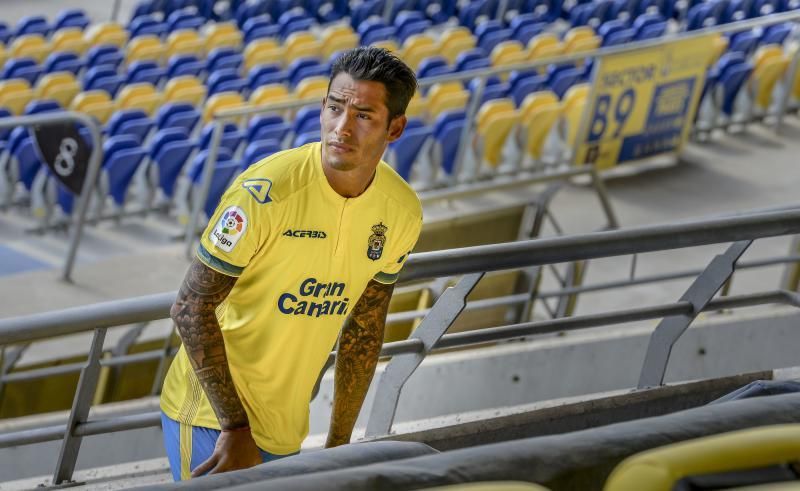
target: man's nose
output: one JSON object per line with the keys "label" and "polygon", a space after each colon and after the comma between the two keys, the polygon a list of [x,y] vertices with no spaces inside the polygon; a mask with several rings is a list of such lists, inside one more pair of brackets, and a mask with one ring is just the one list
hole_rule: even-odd
{"label": "man's nose", "polygon": [[351,136],[352,132],[353,117],[348,113],[350,112],[344,111],[338,119],[335,129],[337,135],[344,136]]}

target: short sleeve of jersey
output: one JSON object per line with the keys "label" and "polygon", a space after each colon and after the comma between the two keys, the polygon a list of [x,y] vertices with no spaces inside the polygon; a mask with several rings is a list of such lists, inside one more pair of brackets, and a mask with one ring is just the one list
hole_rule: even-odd
{"label": "short sleeve of jersey", "polygon": [[[263,225],[268,220],[266,207],[271,206],[261,200],[251,191],[252,185],[246,188],[238,179],[224,194],[215,212],[202,236],[197,252],[197,257],[207,266],[226,275],[238,277],[244,270],[260,246],[263,239],[268,232]],[[264,182],[265,187],[272,183]]]}
{"label": "short sleeve of jersey", "polygon": [[420,216],[412,226],[407,227],[407,232],[400,238],[399,247],[393,249],[394,253],[389,256],[389,260],[378,274],[373,278],[377,281],[384,284],[392,284],[396,282],[404,264],[415,245],[419,237],[422,225],[422,219]]}

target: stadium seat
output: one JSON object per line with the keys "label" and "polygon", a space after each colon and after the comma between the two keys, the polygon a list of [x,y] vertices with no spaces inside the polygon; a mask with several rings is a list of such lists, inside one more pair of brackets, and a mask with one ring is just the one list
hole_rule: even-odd
{"label": "stadium seat", "polygon": [[592,29],[587,26],[570,29],[565,35],[563,43],[565,54],[569,54],[596,50],[600,46],[601,38],[595,35]]}
{"label": "stadium seat", "polygon": [[38,151],[32,137],[28,136],[26,132],[19,144],[15,147],[12,147],[12,153],[17,163],[17,172],[19,181],[24,185],[25,189],[29,191],[32,189],[34,180],[43,167]]}
{"label": "stadium seat", "polygon": [[584,71],[580,69],[568,65],[559,67],[551,66],[548,70],[548,77],[547,82],[551,90],[559,97],[563,97],[569,88],[582,80]]}
{"label": "stadium seat", "polygon": [[63,9],[56,16],[52,26],[55,31],[66,28],[77,28],[83,31],[90,24],[90,20],[86,12],[80,9]]}
{"label": "stadium seat", "polygon": [[564,142],[568,148],[574,148],[578,134],[580,124],[588,98],[590,90],[589,84],[580,84],[572,87],[564,94],[561,105],[562,109],[562,114]]}
{"label": "stadium seat", "polygon": [[438,153],[439,157],[438,162],[439,166],[446,175],[452,175],[455,168],[455,161],[462,131],[465,124],[465,120],[462,118],[449,121],[445,124],[434,124],[433,139],[438,149]]}
{"label": "stadium seat", "polygon": [[171,33],[183,30],[186,31],[198,31],[205,23],[205,19],[198,16],[196,14],[192,9],[178,9],[169,13],[166,20],[167,28],[167,32]]}
{"label": "stadium seat", "polygon": [[521,106],[525,98],[530,94],[547,88],[547,81],[545,76],[533,74],[533,75],[514,80],[513,84],[510,77],[510,85],[509,94],[512,98],[517,106]]}
{"label": "stadium seat", "polygon": [[249,98],[249,102],[255,106],[285,102],[291,100],[292,96],[284,84],[269,84],[267,85],[261,86],[252,92]]}
{"label": "stadium seat", "polygon": [[253,41],[247,44],[244,51],[244,65],[246,70],[249,71],[260,65],[267,64],[282,64],[285,57],[285,50],[283,45],[279,45],[275,39],[265,38]]}
{"label": "stadium seat", "polygon": [[191,135],[200,118],[200,114],[192,104],[180,102],[169,102],[160,107],[156,115],[155,120],[156,127],[160,130],[162,129],[177,128],[183,130],[186,134]]}
{"label": "stadium seat", "polygon": [[27,35],[16,37],[12,42],[8,49],[8,58],[32,58],[38,63],[43,62],[52,50],[49,42],[40,34],[27,34]]}
{"label": "stadium seat", "polygon": [[17,23],[14,30],[17,37],[29,35],[39,35],[45,37],[50,36],[51,28],[44,16],[38,15],[22,17]]}
{"label": "stadium seat", "polygon": [[206,84],[208,88],[208,95],[209,97],[222,92],[242,92],[247,86],[247,82],[239,77],[237,70],[233,69],[221,69],[209,74]]}
{"label": "stadium seat", "polygon": [[476,140],[473,148],[476,152],[477,162],[487,164],[491,167],[497,167],[501,162],[503,148],[513,128],[517,125],[519,117],[514,108],[513,102],[509,99],[497,99],[483,105],[477,116],[478,120],[475,131]]}
{"label": "stadium seat", "polygon": [[150,160],[155,169],[156,185],[164,197],[172,201],[175,191],[175,186],[179,176],[186,165],[190,157],[196,149],[196,144],[188,139],[188,135],[179,128],[172,128],[159,131],[153,137],[149,154]]}
{"label": "stadium seat", "polygon": [[776,44],[780,44],[782,45],[792,30],[792,24],[783,23],[782,24],[772,25],[765,28],[760,41],[762,45]]}
{"label": "stadium seat", "polygon": [[416,71],[421,61],[428,57],[438,55],[439,51],[436,41],[430,36],[422,34],[418,34],[409,37],[402,45],[400,56],[410,67]]}
{"label": "stadium seat", "polygon": [[84,75],[83,80],[83,87],[85,91],[98,90],[102,90],[108,93],[111,98],[115,97],[119,90],[125,83],[126,80],[124,76],[118,75],[117,71],[112,67],[104,65],[100,65],[88,69]]}
{"label": "stadium seat", "polygon": [[249,143],[245,149],[240,165],[240,171],[244,170],[251,165],[256,163],[269,156],[282,150],[280,142],[276,140],[258,140]]}
{"label": "stadium seat", "polygon": [[734,110],[736,99],[741,88],[750,76],[753,70],[752,64],[746,61],[730,63],[725,62],[726,55],[719,60],[722,67],[719,75],[715,83],[716,91],[715,101],[717,106],[722,112],[728,116],[732,115]]}
{"label": "stadium seat", "polygon": [[88,48],[88,45],[84,39],[82,30],[78,28],[63,28],[56,31],[51,38],[51,52],[72,52],[82,56]]}
{"label": "stadium seat", "polygon": [[448,62],[443,56],[431,56],[422,60],[419,65],[417,71],[417,77],[420,79],[430,77],[445,75],[453,72],[453,68],[449,66]]}
{"label": "stadium seat", "polygon": [[146,153],[136,138],[131,135],[121,135],[108,137],[103,144],[103,161],[102,170],[104,178],[101,182],[107,183],[107,188],[103,190],[112,198],[117,207],[121,208],[124,206],[129,189],[134,176]]}
{"label": "stadium seat", "polygon": [[226,22],[213,24],[207,29],[205,40],[206,44],[205,46],[206,52],[210,53],[213,49],[224,48],[231,48],[239,50],[242,48],[244,41],[244,34],[232,23]]}
{"label": "stadium seat", "polygon": [[21,115],[27,105],[34,97],[34,93],[27,81],[22,79],[8,80],[0,81],[0,108],[5,108],[14,115]]}
{"label": "stadium seat", "polygon": [[209,52],[206,62],[206,69],[208,73],[212,73],[218,70],[227,69],[233,69],[238,71],[244,63],[244,59],[240,51],[230,47],[226,47],[214,48],[212,47]]}
{"label": "stadium seat", "polygon": [[454,69],[455,72],[488,68],[490,68],[491,64],[490,60],[483,50],[479,48],[476,48],[471,50],[460,53],[456,58]]}
{"label": "stadium seat", "polygon": [[106,91],[100,90],[83,91],[76,95],[71,104],[70,109],[76,111],[85,113],[96,118],[102,124],[106,123],[117,106]]}
{"label": "stadium seat", "polygon": [[296,86],[294,93],[297,99],[302,99],[315,98],[321,101],[322,98],[326,96],[329,81],[329,77],[325,76],[317,76],[304,79]]}
{"label": "stadium seat", "polygon": [[131,20],[127,28],[130,34],[130,38],[133,39],[139,36],[148,35],[154,35],[160,38],[164,37],[167,31],[167,25],[159,19],[151,15],[143,15]]}
{"label": "stadium seat", "polygon": [[188,75],[171,78],[164,87],[163,94],[165,102],[185,102],[195,106],[200,106],[206,98],[207,89],[203,83],[196,77]]}
{"label": "stadium seat", "polygon": [[35,91],[36,97],[44,99],[49,99],[57,101],[63,107],[69,107],[73,99],[81,90],[81,86],[75,78],[70,72],[58,72],[56,73],[46,74],[42,76],[37,85]]}
{"label": "stadium seat", "polygon": [[116,70],[126,57],[119,48],[109,45],[102,45],[100,46],[95,46],[89,49],[86,55],[86,66],[91,67],[95,67],[107,65],[111,66]]}
{"label": "stadium seat", "polygon": [[735,51],[743,53],[746,56],[750,56],[756,49],[760,41],[760,37],[758,33],[754,32],[754,30],[749,30],[736,33],[730,36],[729,42],[728,51]]}
{"label": "stadium seat", "polygon": [[2,72],[0,72],[0,79],[8,80],[15,79],[21,79],[25,80],[31,85],[35,85],[42,72],[42,67],[32,58],[14,58],[7,61],[3,67]]}
{"label": "stadium seat", "polygon": [[280,25],[272,23],[270,16],[262,15],[247,20],[243,26],[244,34],[244,42],[246,46],[257,40],[262,39],[271,39],[276,40],[280,35]]}
{"label": "stadium seat", "polygon": [[282,142],[291,131],[292,125],[285,122],[281,116],[274,114],[258,114],[249,121],[245,137],[247,141],[272,140]]}
{"label": "stadium seat", "polygon": [[[234,161],[232,156],[227,150],[221,149],[218,155],[213,172],[207,200],[202,205],[202,209],[208,218],[212,216],[222,195],[229,185],[231,181],[238,172],[240,167],[239,163]],[[203,169],[208,157],[208,151],[204,150],[198,153],[191,162],[187,176],[190,184],[187,206],[181,207],[187,211],[191,210],[191,204],[198,199],[197,195],[203,173]],[[179,216],[181,222],[186,222],[188,218],[188,212]]]}
{"label": "stadium seat", "polygon": [[407,128],[399,139],[390,144],[391,155],[390,159],[395,169],[402,178],[408,181],[410,178],[413,166],[426,142],[432,134],[432,127],[423,125],[415,128]]}
{"label": "stadium seat", "polygon": [[447,59],[450,64],[454,63],[459,53],[473,49],[477,46],[477,40],[469,30],[462,26],[448,28],[444,31],[439,39],[439,53]]}
{"label": "stadium seat", "polygon": [[238,92],[223,92],[210,96],[203,107],[202,118],[203,122],[207,123],[212,120],[213,115],[218,111],[236,109],[246,107],[246,103]]}
{"label": "stadium seat", "polygon": [[527,48],[529,61],[537,61],[544,59],[558,56],[564,53],[564,47],[555,35],[549,33],[545,33],[534,37],[530,41]]}
{"label": "stadium seat", "polygon": [[125,55],[125,61],[129,64],[136,61],[155,61],[159,63],[164,59],[166,52],[166,48],[158,36],[150,34],[139,36],[133,39],[128,43]]}
{"label": "stadium seat", "polygon": [[287,37],[284,44],[285,48],[284,59],[284,64],[287,65],[295,59],[303,57],[314,57],[319,58],[322,52],[321,45],[314,35],[308,32],[295,32]]}
{"label": "stadium seat", "polygon": [[120,91],[116,98],[117,104],[120,109],[141,109],[148,115],[154,114],[158,107],[163,101],[163,97],[152,84],[144,83],[125,85]]}
{"label": "stadium seat", "polygon": [[110,45],[119,48],[124,48],[129,38],[128,32],[119,24],[111,22],[91,24],[83,33],[88,45],[94,47],[104,45]]}
{"label": "stadium seat", "polygon": [[149,61],[137,61],[130,64],[127,71],[126,78],[126,83],[128,84],[143,83],[141,82],[149,83],[155,86],[159,86],[162,79],[166,77],[166,70],[156,63],[157,62],[147,60]]}
{"label": "stadium seat", "polygon": [[334,52],[355,48],[359,45],[359,37],[345,23],[333,26],[327,27],[321,34],[320,38],[323,58],[330,58]]}
{"label": "stadium seat", "polygon": [[753,62],[754,68],[749,81],[749,88],[752,100],[756,109],[766,113],[772,103],[773,93],[777,82],[783,78],[787,70],[791,60],[785,55],[779,45],[767,45],[758,49],[753,58]]}
{"label": "stadium seat", "polygon": [[252,91],[263,85],[278,84],[286,84],[286,72],[282,70],[282,66],[278,63],[274,63],[272,64],[265,64],[259,65],[249,71],[247,76],[248,86]]}
{"label": "stadium seat", "polygon": [[177,56],[170,57],[167,66],[167,71],[166,75],[168,79],[186,76],[200,77],[206,69],[206,62],[199,60],[196,56],[190,55],[175,55]]}
{"label": "stadium seat", "polygon": [[531,162],[535,164],[542,163],[544,155],[545,142],[553,129],[557,124],[561,115],[561,106],[556,102],[547,102],[540,104],[531,106],[526,112],[522,114],[519,129],[519,140],[521,149],[524,151],[523,155]]}
{"label": "stadium seat", "polygon": [[204,54],[205,42],[195,30],[181,29],[170,33],[167,38],[166,45],[166,57],[172,57],[178,55],[193,55]]}
{"label": "stadium seat", "polygon": [[137,109],[123,109],[115,112],[109,120],[106,126],[106,131],[109,136],[130,135],[135,137],[141,144],[145,141],[147,136],[154,125],[152,121],[144,111]]}
{"label": "stadium seat", "polygon": [[[520,41],[510,40],[499,43],[490,53],[490,59],[491,63],[494,67],[498,67],[526,63],[528,55]],[[507,74],[505,74],[503,78],[507,78]]]}

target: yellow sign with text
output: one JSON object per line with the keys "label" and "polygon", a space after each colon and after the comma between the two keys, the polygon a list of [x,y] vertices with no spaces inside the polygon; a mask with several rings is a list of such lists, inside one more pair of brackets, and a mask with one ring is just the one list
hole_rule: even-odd
{"label": "yellow sign with text", "polygon": [[593,86],[579,137],[576,144],[575,164],[592,163],[599,169],[608,169],[620,163],[639,160],[661,154],[678,152],[688,137],[705,80],[708,63],[714,50],[713,35],[676,41],[632,52],[609,56],[600,59],[593,75]]}

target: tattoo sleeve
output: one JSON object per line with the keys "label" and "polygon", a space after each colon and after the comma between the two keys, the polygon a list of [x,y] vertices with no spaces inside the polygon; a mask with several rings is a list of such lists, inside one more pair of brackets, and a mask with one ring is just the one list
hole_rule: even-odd
{"label": "tattoo sleeve", "polygon": [[248,419],[233,382],[228,364],[223,337],[215,312],[216,308],[227,296],[236,282],[236,278],[219,273],[206,266],[195,258],[189,269],[170,313],[175,324],[195,373],[223,429],[230,429],[248,426]]}
{"label": "tattoo sleeve", "polygon": [[394,285],[387,285],[371,280],[367,287],[345,322],[340,337],[336,358],[334,399],[330,430],[328,437],[328,447],[349,443],[353,428],[375,371],[383,341],[385,322]]}

